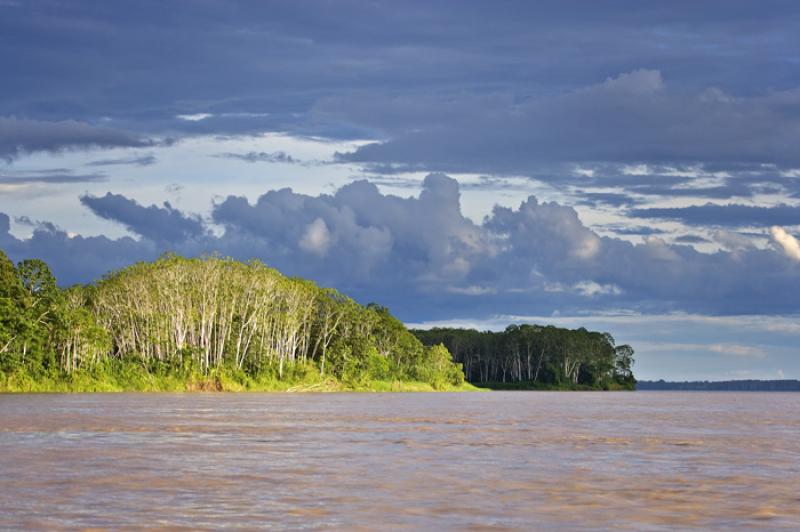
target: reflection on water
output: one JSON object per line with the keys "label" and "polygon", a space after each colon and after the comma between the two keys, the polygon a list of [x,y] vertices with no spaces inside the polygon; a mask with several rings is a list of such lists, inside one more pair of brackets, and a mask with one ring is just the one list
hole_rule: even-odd
{"label": "reflection on water", "polygon": [[800,394],[710,393],[495,393],[473,394],[339,394],[321,395],[259,394],[0,395],[0,528],[110,528],[148,526],[172,528],[361,528],[607,528],[613,526],[634,529],[736,527],[798,528],[800,517]]}

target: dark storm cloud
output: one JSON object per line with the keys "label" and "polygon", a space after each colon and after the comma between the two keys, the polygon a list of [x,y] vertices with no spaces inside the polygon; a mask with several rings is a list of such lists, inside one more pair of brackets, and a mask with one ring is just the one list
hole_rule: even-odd
{"label": "dark storm cloud", "polygon": [[124,267],[141,260],[152,260],[160,254],[160,248],[152,242],[147,240],[138,241],[128,237],[117,239],[113,239],[103,236],[94,237],[70,236],[64,231],[51,224],[36,222],[37,226],[30,239],[18,239],[9,233],[10,225],[8,216],[0,212],[0,246],[15,262],[27,258],[38,258],[50,264],[60,283],[64,285],[98,279],[110,271]]}
{"label": "dark storm cloud", "polygon": [[[637,217],[722,227],[800,224],[789,197],[800,193],[793,169],[800,167],[800,31],[800,5],[793,1],[718,0],[705,2],[463,1],[277,1],[135,2],[31,0],[1,11],[0,26],[0,159],[77,149],[133,148],[90,163],[97,168],[150,163],[136,150],[188,135],[230,136],[276,131],[291,136],[370,141],[337,158],[356,167],[353,172],[381,174],[384,184],[418,186],[402,172],[456,171],[485,176],[463,188],[521,194],[525,187],[508,177],[531,177],[564,191],[583,190],[569,200],[605,209],[637,206],[630,212]],[[31,239],[19,240],[10,233],[8,218],[0,219],[0,244],[16,257],[37,256],[51,261],[64,282],[91,279],[103,271],[171,249],[188,254],[218,251],[240,258],[260,257],[290,274],[305,275],[410,313],[506,312],[629,305],[644,309],[725,312],[797,311],[798,266],[784,253],[750,247],[750,238],[720,231],[714,238],[725,250],[710,255],[659,240],[657,228],[619,227],[616,234],[648,236],[639,244],[596,235],[567,207],[530,198],[514,209],[498,208],[480,225],[461,214],[457,185],[442,175],[428,177],[419,198],[384,196],[372,183],[354,182],[329,195],[309,196],[286,190],[268,192],[254,203],[234,194],[215,204],[211,221],[226,232],[215,237],[207,222],[165,204],[145,206],[121,195],[87,196],[81,201],[97,215],[122,224],[141,238],[72,237],[55,227],[39,223]],[[728,200],[731,205],[651,209],[645,203],[674,197]],[[3,171],[15,183],[74,182],[91,174],[50,171],[51,180]],[[292,162],[272,152],[225,154],[243,161]],[[785,196],[780,206],[746,206],[761,194]]]}
{"label": "dark storm cloud", "polygon": [[0,113],[42,120],[75,119],[95,123],[107,118],[117,129],[176,135],[281,131],[291,134],[386,140],[343,155],[343,159],[379,164],[396,163],[424,169],[529,174],[547,161],[671,161],[702,160],[730,165],[762,161],[796,164],[799,75],[794,63],[800,41],[795,30],[800,20],[797,3],[732,1],[649,3],[627,1],[610,3],[563,1],[486,3],[479,2],[241,1],[192,3],[142,1],[133,6],[99,1],[26,2],[0,16],[0,63],[10,75],[0,87]]}
{"label": "dark storm cloud", "polygon": [[153,205],[146,207],[140,205],[136,202],[120,195],[108,193],[104,196],[96,197],[87,195],[80,198],[82,204],[88,207],[93,213],[102,218],[120,223],[133,232],[156,242],[174,243],[201,236],[206,232],[202,222],[198,217],[186,216],[166,202],[160,207]]}
{"label": "dark storm cloud", "polygon": [[723,226],[730,227],[784,225],[800,225],[800,207],[784,204],[767,207],[732,204],[721,205],[706,203],[705,205],[684,207],[632,209],[628,214],[633,217],[672,220],[676,220],[689,225]]}
{"label": "dark storm cloud", "polygon": [[33,220],[26,216],[14,217],[14,222],[20,225],[39,229],[50,232],[55,232],[59,230],[56,225],[50,222],[45,221]]}
{"label": "dark storm cloud", "polygon": [[41,152],[59,152],[67,150],[99,148],[152,146],[153,142],[120,130],[93,126],[86,123],[70,120],[53,122],[48,121],[21,119],[0,116],[0,159],[12,160],[23,154]]}
{"label": "dark storm cloud", "polygon": [[[125,197],[109,194],[100,198],[85,197],[81,200],[97,214],[123,224],[141,240],[71,237],[55,227],[39,227],[30,240],[19,240],[8,233],[8,218],[0,226],[0,243],[15,260],[25,256],[47,257],[64,283],[91,280],[102,266],[109,268],[170,250],[189,255],[217,252],[244,260],[258,257],[288,274],[304,276],[345,291],[364,301],[377,300],[392,307],[405,317],[422,316],[426,319],[460,313],[466,308],[475,314],[591,309],[623,306],[658,312],[678,310],[726,313],[787,312],[797,308],[799,263],[778,249],[758,249],[722,233],[731,250],[704,255],[685,245],[671,245],[653,236],[638,244],[600,236],[585,226],[572,208],[530,197],[516,208],[496,207],[481,225],[462,215],[458,183],[445,175],[428,175],[418,197],[403,198],[382,194],[375,185],[365,181],[353,182],[330,195],[310,196],[284,189],[267,192],[254,203],[232,195],[213,206],[212,222],[224,228],[224,234],[215,237],[199,218],[179,212],[168,204],[143,206]],[[95,261],[87,271],[76,271],[74,253],[85,253]]]}
{"label": "dark storm cloud", "polygon": [[[562,94],[518,101],[492,100],[476,97],[454,103],[454,117],[449,120],[437,120],[437,111],[426,113],[432,117],[425,127],[398,133],[387,141],[365,145],[350,153],[340,154],[340,159],[348,162],[420,164],[435,170],[477,171],[528,174],[537,170],[541,164],[565,161],[586,162],[655,163],[716,161],[737,162],[775,162],[786,165],[800,165],[800,156],[794,147],[800,142],[800,91],[792,90],[760,96],[732,97],[715,88],[693,93],[671,87],[657,71],[640,69],[611,78],[597,84]],[[386,102],[377,102],[370,114],[377,123],[387,107]],[[441,107],[441,102],[413,101],[414,109]],[[337,102],[336,109],[346,109],[346,102]],[[413,102],[401,101],[393,105],[406,106]],[[406,114],[401,106],[395,113]]]}

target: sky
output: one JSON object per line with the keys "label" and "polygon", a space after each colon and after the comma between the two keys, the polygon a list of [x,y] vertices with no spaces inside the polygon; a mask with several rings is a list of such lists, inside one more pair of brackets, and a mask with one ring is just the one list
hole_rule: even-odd
{"label": "sky", "polygon": [[800,5],[793,1],[481,1],[139,1],[0,0],[0,247],[13,259],[46,259],[62,285],[92,282],[108,272],[171,251],[190,256],[218,253],[243,260],[260,259],[288,275],[307,277],[366,302],[379,301],[412,326],[453,325],[502,330],[510,322],[535,322],[603,330],[637,349],[636,375],[641,379],[800,378],[800,31]]}

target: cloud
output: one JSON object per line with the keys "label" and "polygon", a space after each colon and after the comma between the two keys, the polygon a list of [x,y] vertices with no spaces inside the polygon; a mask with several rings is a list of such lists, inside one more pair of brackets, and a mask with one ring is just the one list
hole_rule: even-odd
{"label": "cloud", "polygon": [[[390,140],[378,158],[402,161],[401,143],[434,141],[420,162],[428,168],[451,170],[460,153],[494,171],[513,168],[527,172],[555,147],[552,158],[641,157],[642,152],[674,160],[707,152],[711,158],[766,157],[787,158],[797,131],[787,110],[795,109],[792,90],[800,85],[789,48],[796,43],[797,11],[785,2],[770,2],[768,7],[718,1],[671,10],[628,2],[588,6],[577,2],[511,3],[509,9],[497,9],[482,2],[463,1],[455,11],[449,3],[412,2],[411,8],[386,2],[373,3],[309,1],[308,5],[206,2],[187,13],[162,13],[150,3],[135,17],[118,5],[99,11],[81,2],[66,0],[57,4],[36,3],[5,11],[0,30],[9,43],[1,58],[13,77],[0,91],[0,112],[54,121],[72,116],[96,124],[105,117],[138,131],[205,133],[284,131],[291,134]],[[515,143],[501,152],[488,149],[497,135],[499,144]],[[633,140],[628,154],[612,145],[627,139]],[[125,86],[107,72],[118,72]]]}
{"label": "cloud", "polygon": [[665,230],[649,226],[624,225],[612,224],[601,226],[601,228],[619,235],[642,236],[665,234]]}
{"label": "cloud", "polygon": [[742,358],[748,358],[761,359],[767,357],[767,352],[761,347],[727,343],[713,343],[709,344],[697,343],[682,343],[660,342],[656,343],[646,342],[636,344],[649,351],[673,353],[677,351],[684,351],[693,353],[704,352],[702,351]]}
{"label": "cloud", "polygon": [[728,204],[722,205],[707,203],[703,205],[683,207],[631,209],[628,213],[630,217],[675,220],[692,225],[739,227],[751,226],[794,225],[800,224],[800,206],[781,204],[774,206],[756,206],[737,204]]}
{"label": "cloud", "polygon": [[[169,250],[191,256],[216,252],[244,260],[258,258],[288,274],[309,278],[349,293],[363,301],[377,300],[392,307],[403,316],[423,316],[427,319],[466,312],[476,316],[494,313],[574,312],[580,309],[634,308],[641,312],[778,313],[795,312],[800,289],[798,265],[774,250],[749,247],[703,254],[686,245],[672,245],[652,235],[639,244],[598,235],[584,225],[573,208],[529,197],[516,208],[497,206],[480,225],[461,213],[459,183],[443,174],[426,176],[419,195],[406,198],[382,194],[374,184],[360,180],[344,186],[331,195],[310,196],[287,189],[269,191],[254,202],[232,195],[214,204],[209,221],[179,211],[169,204],[144,206],[121,195],[83,196],[81,202],[99,216],[122,224],[141,239],[112,240],[71,237],[54,227],[39,226],[31,239],[17,239],[5,230],[0,243],[16,259],[35,255],[49,258],[62,283],[90,280],[100,270]],[[75,270],[75,252],[87,253],[95,262],[85,271]],[[210,222],[223,231],[210,232]]]}
{"label": "cloud", "polygon": [[325,221],[321,218],[316,218],[313,222],[308,225],[304,234],[299,243],[299,247],[304,250],[321,256],[325,256],[331,244],[331,238]]}
{"label": "cloud", "polygon": [[[419,198],[403,198],[382,195],[373,183],[358,181],[342,187],[333,196],[323,195],[316,197],[297,194],[288,189],[268,192],[251,205],[243,198],[231,196],[215,206],[212,215],[214,222],[225,227],[225,240],[228,244],[268,253],[276,265],[336,284],[354,287],[357,279],[367,283],[417,282],[421,284],[445,282],[457,276],[484,252],[490,252],[490,246],[478,228],[460,213],[458,185],[448,177],[433,175],[427,177]],[[312,251],[326,259],[322,262],[298,259],[298,246],[303,257]]]}
{"label": "cloud", "polygon": [[594,207],[601,205],[606,205],[614,207],[619,207],[628,206],[639,202],[640,201],[627,194],[621,193],[595,192],[576,191],[579,198],[579,204]]}
{"label": "cloud", "polygon": [[[540,178],[578,195],[579,203],[594,206],[603,202],[603,195],[592,198],[594,194],[612,194],[606,199],[621,206],[650,202],[657,199],[678,198],[706,198],[719,200],[737,198],[759,201],[761,196],[772,195],[785,198],[800,187],[800,181],[792,177],[792,173],[773,164],[761,164],[727,163],[723,164],[699,163],[656,164],[652,163],[631,165],[618,163],[582,163],[578,168],[561,165],[552,168]],[[621,189],[621,192],[607,193],[608,188]]]}
{"label": "cloud", "polygon": [[102,218],[120,223],[132,232],[156,242],[174,244],[202,236],[207,231],[199,217],[186,216],[166,202],[160,207],[156,206],[144,207],[134,201],[119,195],[108,193],[104,196],[100,197],[85,195],[80,198],[81,203],[90,209],[93,213]]}
{"label": "cloud", "polygon": [[782,227],[776,226],[770,227],[770,232],[773,239],[782,249],[786,255],[795,260],[800,262],[800,242],[793,236],[787,232]]}
{"label": "cloud", "polygon": [[[723,248],[731,251],[751,249],[755,247],[754,243],[750,235],[738,232],[734,232],[722,229],[716,231],[711,235],[714,242],[720,244]],[[757,235],[755,236],[763,237],[763,235]]]}
{"label": "cloud", "polygon": [[192,114],[183,114],[175,115],[178,119],[191,122],[196,122],[204,120],[212,117],[215,115],[208,113],[196,113]]}
{"label": "cloud", "polygon": [[731,344],[713,344],[708,347],[710,351],[721,354],[727,355],[731,355],[739,357],[760,358],[764,358],[768,355],[762,348],[751,346]]}
{"label": "cloud", "polygon": [[742,163],[772,163],[800,166],[800,159],[792,146],[800,142],[800,128],[788,110],[800,106],[800,91],[794,89],[747,97],[730,97],[718,89],[702,90],[692,93],[671,88],[658,71],[638,69],[593,85],[553,95],[518,99],[468,94],[445,102],[435,99],[399,99],[395,101],[334,101],[329,104],[344,116],[348,109],[360,112],[376,126],[388,123],[395,116],[421,116],[424,108],[429,119],[393,129],[388,140],[371,143],[339,156],[342,161],[378,164],[397,164],[437,171],[475,171],[527,175],[536,174],[549,163],[603,163],[634,164],[642,162],[668,164],[713,163],[736,165]]}
{"label": "cloud", "polygon": [[0,158],[10,161],[24,154],[40,152],[59,152],[67,150],[126,147],[140,147],[153,146],[154,142],[123,131],[93,126],[83,122],[68,120],[57,122],[23,119],[12,117],[0,117]]}
{"label": "cloud", "polygon": [[152,155],[135,156],[114,158],[115,159],[102,159],[89,162],[86,166],[116,166],[121,165],[144,166],[149,166],[155,164],[157,161],[156,156]]}
{"label": "cloud", "polygon": [[[798,194],[798,160],[800,77],[789,49],[797,43],[798,11],[778,2],[761,9],[743,2],[698,6],[683,4],[676,10],[621,4],[585,7],[572,2],[513,3],[513,8],[499,10],[480,2],[464,1],[456,13],[448,3],[413,2],[411,9],[385,2],[332,4],[312,0],[313,9],[286,3],[273,7],[245,2],[205,2],[187,15],[143,8],[136,17],[117,5],[99,11],[80,2],[67,0],[57,4],[35,3],[4,12],[0,28],[8,43],[0,53],[10,81],[0,86],[0,115],[14,122],[0,138],[0,157],[96,146],[140,147],[165,136],[245,135],[279,131],[288,136],[370,141],[367,145],[340,155],[342,161],[356,161],[369,172],[460,171],[490,176],[474,189],[505,190],[501,181],[526,176],[587,191],[577,204],[603,207],[637,206],[661,197],[756,198],[763,193]],[[248,162],[297,163],[296,156],[255,149],[222,155]],[[133,156],[96,160],[97,166],[147,163]],[[643,165],[657,175],[618,175],[623,168]],[[730,176],[710,182],[686,169],[696,169]],[[202,156],[224,151],[210,146]]]}
{"label": "cloud", "polygon": [[557,293],[570,292],[576,293],[589,298],[601,295],[619,295],[623,292],[618,286],[611,284],[602,285],[592,281],[583,281],[570,285],[564,285],[559,282],[545,284],[544,289],[547,292],[553,292]]}
{"label": "cloud", "polygon": [[102,173],[80,174],[75,174],[68,170],[53,171],[20,171],[5,173],[0,173],[0,184],[13,185],[40,184],[58,184],[81,183],[102,182],[107,180],[106,174]]}
{"label": "cloud", "polygon": [[674,238],[674,241],[680,243],[687,244],[710,243],[711,241],[704,237],[697,235],[685,234],[687,235],[680,235]]}
{"label": "cloud", "polygon": [[27,258],[36,258],[44,260],[50,264],[60,283],[67,286],[79,282],[95,281],[110,271],[124,267],[138,261],[156,259],[162,251],[161,247],[148,240],[138,241],[128,237],[117,239],[111,239],[104,236],[86,237],[79,235],[69,235],[52,224],[39,222],[31,237],[26,239],[18,239],[10,234],[10,222],[8,216],[0,212],[0,246],[13,260],[18,261]]}
{"label": "cloud", "polygon": [[272,152],[257,152],[252,151],[244,153],[235,153],[227,152],[214,155],[213,157],[239,160],[250,163],[262,162],[275,163],[299,164],[301,161],[282,151]]}

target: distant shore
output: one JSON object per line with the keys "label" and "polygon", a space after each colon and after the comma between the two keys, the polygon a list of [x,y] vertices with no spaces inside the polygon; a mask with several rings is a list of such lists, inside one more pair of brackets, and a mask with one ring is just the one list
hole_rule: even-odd
{"label": "distant shore", "polygon": [[656,381],[638,381],[635,389],[645,391],[651,390],[676,391],[758,391],[781,392],[793,392],[800,391],[800,380],[794,379],[768,380],[759,380],[752,379],[748,380],[708,381],[666,381],[662,380]]}

